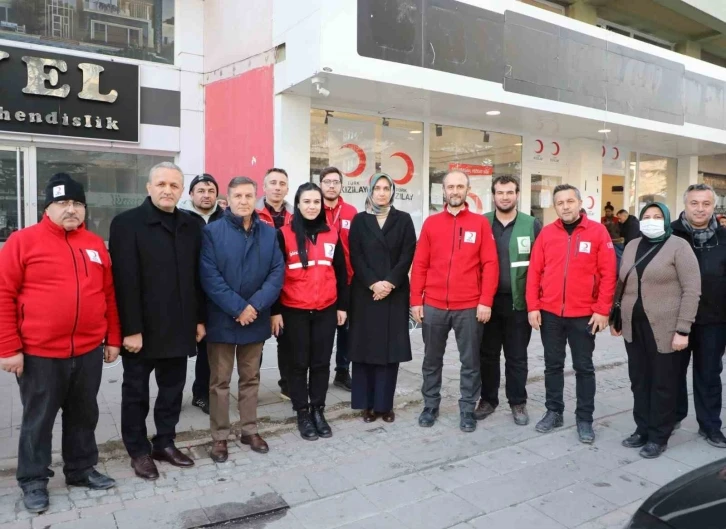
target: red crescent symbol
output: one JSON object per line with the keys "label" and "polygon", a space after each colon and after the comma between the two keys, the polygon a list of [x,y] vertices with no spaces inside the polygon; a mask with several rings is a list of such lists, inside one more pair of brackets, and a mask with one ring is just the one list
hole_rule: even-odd
{"label": "red crescent symbol", "polygon": [[475,205],[476,213],[482,213],[483,211],[483,204],[480,198],[474,193],[469,193],[466,198],[470,198],[473,200]]}
{"label": "red crescent symbol", "polygon": [[405,185],[410,182],[413,177],[414,173],[414,164],[410,156],[403,152],[395,152],[389,157],[400,157],[405,162],[407,167],[407,171],[404,177],[398,180],[394,179],[395,184],[400,185]]}
{"label": "red crescent symbol", "polygon": [[585,209],[593,209],[595,204],[595,200],[593,196],[589,196],[586,198],[590,201],[590,205]]}
{"label": "red crescent symbol", "polygon": [[604,146],[602,146],[602,157],[605,157],[606,151],[606,147]]}
{"label": "red crescent symbol", "polygon": [[560,147],[558,142],[552,142],[553,146],[554,144],[556,148],[556,151],[553,153],[551,154],[554,156],[558,156],[560,152]]}
{"label": "red crescent symbol", "polygon": [[613,147],[616,153],[613,159],[617,160],[619,157],[619,153],[620,155],[619,149],[617,147]]}
{"label": "red crescent symbol", "polygon": [[344,173],[345,176],[352,177],[358,177],[365,171],[367,160],[366,156],[365,151],[355,144],[348,143],[341,146],[340,149],[349,149],[355,152],[359,159],[359,164],[352,172]]}
{"label": "red crescent symbol", "polygon": [[536,143],[539,144],[539,149],[537,150],[536,148],[535,153],[539,154],[543,152],[544,146],[542,141],[540,140],[536,140]]}

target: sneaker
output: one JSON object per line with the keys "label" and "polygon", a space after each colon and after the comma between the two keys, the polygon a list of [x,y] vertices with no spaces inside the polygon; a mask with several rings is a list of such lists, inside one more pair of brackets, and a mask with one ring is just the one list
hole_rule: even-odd
{"label": "sneaker", "polygon": [[577,430],[580,442],[587,444],[592,444],[595,439],[595,434],[591,422],[581,421],[577,421]]}
{"label": "sneaker", "polygon": [[439,413],[439,408],[435,408],[425,407],[420,415],[418,420],[419,426],[424,427],[432,427],[435,423]]}
{"label": "sneaker", "polygon": [[527,425],[529,422],[529,418],[527,409],[526,404],[512,405],[511,407],[514,423],[521,426]]}
{"label": "sneaker", "polygon": [[333,382],[334,386],[338,387],[347,391],[352,391],[351,378],[347,370],[343,371],[336,372],[335,377]]}
{"label": "sneaker", "polygon": [[481,398],[473,414],[476,420],[482,420],[490,415],[495,412],[495,407],[490,404],[482,399]]}
{"label": "sneaker", "polygon": [[698,434],[705,438],[708,444],[717,448],[726,448],[726,438],[723,433],[719,430],[714,431],[708,433],[701,429],[700,428]]}
{"label": "sneaker", "polygon": [[49,496],[46,487],[32,490],[23,493],[23,502],[26,509],[32,513],[41,513],[46,511],[49,506]]}
{"label": "sneaker", "polygon": [[641,448],[647,444],[647,437],[636,432],[621,442],[621,445],[627,448]]}
{"label": "sneaker", "polygon": [[192,405],[201,409],[205,414],[209,415],[210,412],[209,407],[209,399],[204,397],[194,397],[192,401]]}
{"label": "sneaker", "polygon": [[547,433],[551,431],[555,428],[562,427],[563,425],[563,417],[561,413],[548,410],[543,416],[541,420],[537,424],[535,428],[537,432],[543,433]]}
{"label": "sneaker", "polygon": [[648,442],[639,452],[640,456],[646,459],[653,459],[659,457],[666,449],[667,445],[660,445],[653,442]]}
{"label": "sneaker", "polygon": [[474,432],[476,429],[477,423],[473,412],[460,412],[460,427],[461,431],[469,433]]}

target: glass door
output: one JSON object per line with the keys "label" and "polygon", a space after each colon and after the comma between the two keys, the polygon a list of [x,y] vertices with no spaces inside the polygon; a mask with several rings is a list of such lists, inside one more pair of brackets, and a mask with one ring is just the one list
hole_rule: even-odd
{"label": "glass door", "polygon": [[6,241],[11,233],[26,226],[26,204],[24,203],[25,187],[28,181],[27,175],[28,167],[27,149],[23,148],[0,146],[0,244]]}

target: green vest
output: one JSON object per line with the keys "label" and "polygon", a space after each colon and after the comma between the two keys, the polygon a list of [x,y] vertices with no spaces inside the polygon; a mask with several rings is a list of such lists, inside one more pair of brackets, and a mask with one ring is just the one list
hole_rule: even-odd
{"label": "green vest", "polygon": [[[526,282],[531,250],[534,244],[535,239],[534,226],[534,217],[520,212],[518,212],[512,231],[509,248],[511,283],[514,310],[526,310],[526,302],[525,298]],[[484,215],[493,226],[495,212],[489,212]]]}

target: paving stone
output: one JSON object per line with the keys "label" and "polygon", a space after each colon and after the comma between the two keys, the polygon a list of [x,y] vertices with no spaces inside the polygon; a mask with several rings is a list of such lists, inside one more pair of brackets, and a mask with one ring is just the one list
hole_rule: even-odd
{"label": "paving stone", "polygon": [[380,509],[388,511],[407,504],[415,503],[426,498],[440,494],[441,490],[437,488],[435,484],[423,477],[414,474],[414,475],[403,476],[386,481],[363,487],[359,489],[363,495]]}
{"label": "paving stone", "polygon": [[22,520],[6,523],[0,524],[0,529],[31,529],[32,525],[30,519],[26,520]]}
{"label": "paving stone", "polygon": [[197,501],[211,523],[220,523],[229,520],[287,509],[289,506],[281,496],[269,487],[264,485],[259,485],[254,487],[242,488],[238,487],[223,494],[208,495],[198,498]]}
{"label": "paving stone", "polygon": [[455,524],[469,520],[483,514],[481,510],[457,496],[449,493],[444,493],[424,500],[411,505],[406,505],[390,512],[407,527],[419,529],[441,529],[448,528]]}
{"label": "paving stone", "polygon": [[463,485],[471,484],[497,475],[494,471],[484,467],[472,459],[465,460],[446,464],[422,471],[418,474],[430,481],[440,490],[448,492]]}
{"label": "paving stone", "polygon": [[291,506],[297,505],[311,501],[317,500],[319,497],[310,483],[304,474],[300,475],[289,475],[285,475],[274,479],[270,481],[270,486]]}
{"label": "paving stone", "polygon": [[[396,518],[392,515],[388,513],[381,513],[340,527],[340,529],[402,529],[401,521]],[[265,529],[269,529],[266,526]]]}
{"label": "paving stone", "polygon": [[622,470],[641,477],[660,486],[662,486],[675,479],[693,470],[693,467],[666,457],[662,456],[658,458],[649,460],[643,459],[622,467]]}
{"label": "paving stone", "polygon": [[546,460],[543,456],[534,453],[526,449],[520,444],[515,446],[511,446],[492,451],[473,458],[474,461],[498,474],[504,474],[540,463]]}
{"label": "paving stone", "polygon": [[32,529],[43,529],[54,524],[78,519],[78,514],[76,510],[71,510],[52,514],[44,514],[32,518]]}
{"label": "paving stone", "polygon": [[189,529],[209,524],[210,521],[196,499],[154,505],[141,508],[129,508],[114,513],[117,529],[137,529],[142,528],[167,529]]}
{"label": "paving stone", "polygon": [[617,469],[594,478],[590,478],[582,485],[584,489],[620,507],[627,505],[640,498],[644,499],[660,487],[636,475],[631,474],[621,469]]}
{"label": "paving stone", "polygon": [[554,492],[531,501],[527,504],[568,528],[572,528],[617,509],[615,505],[583,489],[579,486],[574,486]]}
{"label": "paving stone", "polygon": [[539,511],[527,504],[519,504],[519,505],[501,510],[495,512],[469,521],[469,527],[477,529],[564,529],[565,526],[543,514]]}
{"label": "paving stone", "polygon": [[308,529],[333,529],[345,524],[349,524],[374,515],[378,512],[377,508],[358,491],[353,490],[323,499],[296,506],[291,509],[294,516]]}
{"label": "paving stone", "polygon": [[337,470],[341,476],[357,486],[363,486],[393,478],[408,473],[412,470],[411,466],[398,457],[387,451],[382,451],[370,457],[363,458],[359,461],[353,462]]}
{"label": "paving stone", "polygon": [[679,462],[695,468],[705,465],[722,458],[725,456],[723,449],[713,447],[699,438],[699,439],[684,443],[677,446],[673,446],[669,443],[668,449],[665,453],[665,457]]}
{"label": "paving stone", "polygon": [[315,493],[321,498],[341,493],[350,490],[354,487],[348,479],[333,469],[327,470],[306,473],[305,476],[310,485]]}

